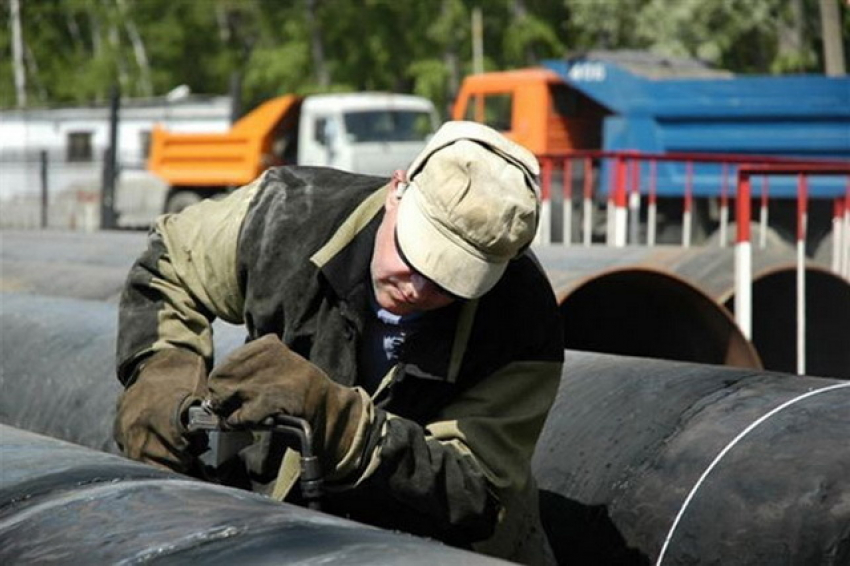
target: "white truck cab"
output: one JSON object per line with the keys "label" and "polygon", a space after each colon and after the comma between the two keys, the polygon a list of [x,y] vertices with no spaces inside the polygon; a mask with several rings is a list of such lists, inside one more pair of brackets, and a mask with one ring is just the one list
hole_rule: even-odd
{"label": "white truck cab", "polygon": [[439,125],[439,119],[432,103],[422,97],[398,94],[368,92],[364,93],[312,95],[303,100],[299,125],[297,161],[299,165],[327,166],[363,174],[388,175],[395,169],[406,169]]}

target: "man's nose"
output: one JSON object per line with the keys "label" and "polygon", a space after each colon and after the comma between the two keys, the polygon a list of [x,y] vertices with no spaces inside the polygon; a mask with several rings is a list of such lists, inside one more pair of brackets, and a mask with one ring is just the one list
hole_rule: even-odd
{"label": "man's nose", "polygon": [[420,274],[416,272],[411,274],[409,280],[411,289],[415,298],[421,298],[429,292],[431,286],[430,281]]}

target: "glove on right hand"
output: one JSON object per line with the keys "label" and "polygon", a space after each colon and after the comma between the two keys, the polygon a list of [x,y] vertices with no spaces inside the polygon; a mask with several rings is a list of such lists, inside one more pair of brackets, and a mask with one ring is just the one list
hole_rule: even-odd
{"label": "glove on right hand", "polygon": [[363,437],[364,431],[360,429],[370,424],[360,417],[369,409],[365,404],[372,401],[358,390],[335,383],[319,368],[287,347],[277,336],[270,334],[238,348],[220,365],[211,372],[208,383],[211,402],[218,412],[226,417],[226,424],[236,428],[262,423],[269,417],[281,414],[307,419],[315,432],[316,446],[324,470],[330,473],[351,449],[356,437]]}
{"label": "glove on right hand", "polygon": [[190,473],[197,463],[196,457],[204,447],[197,445],[199,438],[188,435],[182,419],[189,406],[202,400],[206,391],[205,382],[206,372],[205,363],[201,357],[189,351],[170,348],[156,353],[147,360],[141,368],[136,379],[119,398],[114,426],[114,437],[120,448],[129,458],[182,473]]}

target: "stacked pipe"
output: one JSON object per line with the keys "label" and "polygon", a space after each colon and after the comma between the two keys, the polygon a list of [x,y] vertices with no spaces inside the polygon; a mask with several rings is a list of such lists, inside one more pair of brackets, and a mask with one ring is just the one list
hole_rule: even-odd
{"label": "stacked pipe", "polygon": [[[121,388],[114,371],[118,314],[116,305],[130,267],[146,246],[146,235],[139,232],[103,232],[89,233],[50,231],[4,231],[0,257],[2,264],[0,271],[0,329],[0,346],[4,355],[0,361],[0,422],[108,452],[117,452],[111,432],[116,400]],[[246,335],[244,328],[216,320],[213,326],[216,355],[222,357],[243,342]]]}
{"label": "stacked pipe", "polygon": [[[104,451],[117,452],[112,436],[115,405],[121,386],[115,375],[115,360],[117,324],[117,307],[109,302],[11,293],[2,293],[0,315],[0,349],[3,353],[0,366],[0,422]],[[217,356],[223,356],[244,342],[245,333],[243,328],[216,321],[213,334]]]}
{"label": "stacked pipe", "polygon": [[[796,285],[797,267],[792,258],[780,251],[761,251],[753,257],[752,298],[753,302],[752,339],[753,351],[732,318],[735,306],[734,251],[729,249],[687,249],[671,247],[580,248],[539,247],[534,249],[556,290],[563,315],[568,348],[707,363],[719,363],[741,367],[759,367],[760,362],[768,369],[792,373],[796,372]],[[806,344],[807,374],[850,379],[850,282],[820,266],[808,262],[805,267],[806,287]],[[696,345],[703,345],[717,343],[712,355],[691,353]],[[706,307],[706,298],[715,304]]]}
{"label": "stacked pipe", "polygon": [[[783,563],[841,565],[850,560],[850,511],[845,497],[850,488],[850,463],[845,450],[850,433],[850,382],[709,365],[567,351],[560,388],[534,455],[532,469],[538,481],[544,525],[559,564]],[[187,480],[109,455],[90,451],[7,427],[0,427],[0,455],[5,470],[0,485],[0,558],[6,563],[67,560],[74,555],[98,562],[159,560],[267,563],[274,555],[311,562],[332,559],[414,563],[417,558],[438,563],[475,562],[424,547],[414,538],[397,540],[386,533],[342,523],[241,492]],[[72,425],[85,429],[104,424],[91,414],[92,422],[75,421]]]}
{"label": "stacked pipe", "polygon": [[4,464],[0,482],[0,564],[28,564],[254,564],[292,563],[314,565],[334,563],[358,565],[387,564],[423,565],[442,564],[488,565],[503,562],[412,536],[390,532],[270,500],[259,495],[193,480],[58,440],[0,425],[0,460]]}
{"label": "stacked pipe", "polygon": [[761,362],[753,346],[742,334],[729,313],[704,292],[680,276],[662,268],[655,263],[658,248],[574,248],[538,247],[535,252],[554,288],[563,318],[566,348],[599,352],[755,368],[761,368]]}
{"label": "stacked pipe", "polygon": [[[534,456],[533,469],[540,485],[545,527],[560,560],[660,562],[843,564],[850,556],[850,511],[843,499],[850,488],[850,461],[846,456],[846,439],[850,437],[850,382],[708,365],[574,352],[568,351],[561,386]],[[335,526],[304,528],[298,511],[271,511],[272,502],[242,504],[249,495],[223,492],[218,488],[154,474],[122,459],[99,460],[99,456],[4,429],[0,432],[4,473],[0,490],[0,556],[6,563],[48,557],[62,561],[70,551],[84,557],[91,547],[94,559],[146,560],[173,549],[197,560],[228,556],[218,543],[246,532],[245,553],[281,551],[266,520],[281,528],[278,513],[289,514],[306,556],[323,556],[326,535],[335,540]],[[114,345],[115,305],[103,302],[4,294],[3,298],[0,421],[110,451],[112,412],[118,387],[111,370]],[[218,351],[236,346],[242,336],[237,330],[229,342],[218,332]]]}
{"label": "stacked pipe", "polygon": [[564,564],[755,564],[850,565],[850,460],[847,450],[850,433],[850,382],[734,368],[568,351],[560,388],[534,455],[533,470],[541,491],[541,514],[558,561]]}
{"label": "stacked pipe", "polygon": [[[795,336],[795,285],[793,261],[776,251],[762,252],[754,256],[752,345],[733,320],[735,296],[733,251],[726,249],[537,247],[536,252],[556,289],[564,318],[567,347],[602,352],[748,367],[760,367],[789,372],[796,371]],[[34,294],[98,299],[116,302],[128,270],[145,245],[144,233],[116,232],[88,234],[51,232],[11,232],[4,233],[0,290]],[[806,268],[808,306],[806,337],[807,374],[850,378],[850,322],[850,283],[827,270],[810,263]]]}

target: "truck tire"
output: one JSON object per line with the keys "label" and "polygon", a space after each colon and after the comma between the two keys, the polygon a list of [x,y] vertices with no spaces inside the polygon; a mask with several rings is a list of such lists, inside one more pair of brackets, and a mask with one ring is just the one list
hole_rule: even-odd
{"label": "truck tire", "polygon": [[171,193],[167,200],[164,212],[167,213],[177,213],[188,207],[201,201],[202,197],[196,192],[188,190],[179,190]]}

